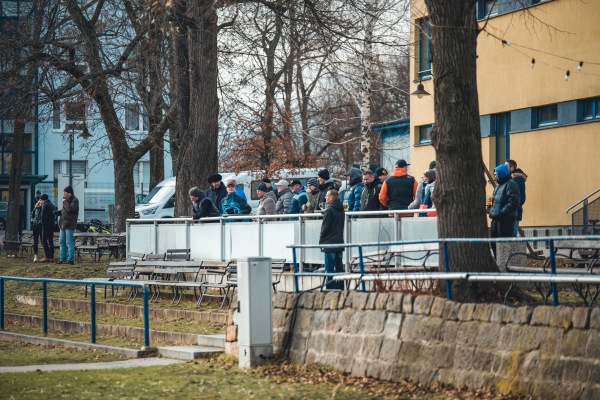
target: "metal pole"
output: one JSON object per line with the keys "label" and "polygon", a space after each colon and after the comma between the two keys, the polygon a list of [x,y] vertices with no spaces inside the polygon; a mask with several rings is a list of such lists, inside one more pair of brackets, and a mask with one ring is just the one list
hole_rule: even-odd
{"label": "metal pole", "polygon": [[296,255],[296,248],[292,248],[293,257],[294,273],[294,281],[295,293],[299,293],[299,286],[297,272],[298,274],[298,267]]}
{"label": "metal pole", "polygon": [[[549,244],[550,259],[551,269],[551,273],[552,275],[556,275],[556,270],[554,246],[554,241],[552,240],[548,240]],[[555,283],[551,283],[551,289],[553,297],[553,304],[554,306],[558,306],[559,302],[558,301],[558,296],[557,292],[556,285]]]}
{"label": "metal pole", "polygon": [[48,314],[47,293],[47,282],[43,280],[42,284],[43,296],[43,336],[46,337],[48,332]]}
{"label": "metal pole", "polygon": [[71,132],[69,142],[69,186],[71,186],[72,188],[73,182],[73,176],[72,165],[74,149],[74,136],[75,126],[73,123],[71,127]]}
{"label": "metal pole", "polygon": [[[364,276],[364,268],[363,257],[362,246],[358,246],[359,260],[359,269],[361,277]],[[365,281],[361,279],[361,291],[365,293],[366,289]]]}
{"label": "metal pole", "polygon": [[0,277],[0,330],[4,330],[4,279]]}
{"label": "metal pole", "polygon": [[146,346],[150,346],[149,323],[149,317],[148,294],[148,287],[144,284],[143,290],[144,318],[144,345]]}
{"label": "metal pole", "polygon": [[91,300],[90,304],[91,318],[91,341],[94,345],[96,342],[96,297],[95,284],[91,284],[91,294],[90,298]]}
{"label": "metal pole", "polygon": [[[448,243],[444,241],[443,246],[444,268],[445,273],[450,273],[449,260]],[[452,300],[452,285],[450,280],[446,280],[446,286],[447,296],[448,300]]]}

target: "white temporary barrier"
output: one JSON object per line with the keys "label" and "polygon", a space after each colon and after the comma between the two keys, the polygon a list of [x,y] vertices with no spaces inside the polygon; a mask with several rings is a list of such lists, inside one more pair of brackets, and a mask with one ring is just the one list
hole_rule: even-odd
{"label": "white temporary barrier", "polygon": [[[193,259],[226,261],[251,257],[266,257],[292,261],[292,250],[286,246],[294,244],[318,244],[322,221],[322,214],[307,214],[298,216],[290,220],[280,221],[274,216],[247,216],[204,219],[200,222],[187,218],[161,219],[127,219],[127,252],[163,254],[168,249],[189,248]],[[368,243],[412,240],[437,239],[437,218],[412,216],[413,212],[418,214],[419,210],[410,210],[398,214],[412,214],[404,217],[389,217],[387,213],[375,218],[364,218],[369,213],[348,213],[345,229],[345,243]],[[302,264],[323,264],[323,256],[320,250],[316,248],[297,251],[298,262]],[[357,256],[353,248],[350,254],[345,254],[345,261]],[[384,246],[380,249],[373,248],[372,251],[385,250]]]}

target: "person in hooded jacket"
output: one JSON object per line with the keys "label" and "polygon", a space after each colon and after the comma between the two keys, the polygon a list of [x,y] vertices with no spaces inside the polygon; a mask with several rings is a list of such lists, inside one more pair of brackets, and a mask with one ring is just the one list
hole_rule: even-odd
{"label": "person in hooded jacket", "polygon": [[348,211],[360,211],[360,200],[361,192],[364,186],[362,182],[362,171],[357,168],[353,167],[348,170],[347,174],[349,187],[346,192],[344,202],[344,208]]}
{"label": "person in hooded jacket", "polygon": [[521,169],[517,167],[516,161],[510,159],[506,161],[506,165],[508,165],[511,177],[517,184],[519,188],[521,197],[520,200],[520,205],[517,211],[517,215],[513,231],[513,237],[518,237],[519,223],[522,219],[523,211],[523,205],[526,199],[526,185],[525,183],[528,177]]}
{"label": "person in hooded jacket", "polygon": [[330,177],[330,173],[327,169],[323,169],[318,172],[317,179],[319,183],[319,193],[315,207],[315,211],[323,211],[329,206],[325,199],[327,191],[335,188],[335,181]]}
{"label": "person in hooded jacket", "polygon": [[53,262],[54,256],[54,216],[56,208],[49,199],[47,194],[42,194],[39,201],[42,201],[41,212],[42,242],[42,246],[44,250],[44,257],[38,262],[45,263],[49,263]]}
{"label": "person in hooded jacket", "polygon": [[[333,189],[329,189],[325,196],[328,206],[324,213],[319,240],[319,244],[344,244],[344,230],[345,214],[343,206],[339,198],[338,190]],[[325,269],[325,273],[340,273],[344,272],[342,258],[343,247],[335,248],[323,248],[324,255]],[[344,282],[333,282],[330,277],[326,277],[326,289],[344,289]]]}
{"label": "person in hooded jacket", "polygon": [[34,255],[33,262],[38,262],[38,256],[39,242],[42,236],[42,231],[41,208],[44,202],[40,200],[41,198],[41,192],[38,190],[35,195],[36,203],[30,215],[30,219],[32,231],[33,239],[33,251]]}
{"label": "person in hooded jacket", "polygon": [[315,178],[310,178],[307,182],[307,189],[306,194],[307,202],[302,206],[302,210],[306,213],[313,213],[315,210],[319,195],[319,181]]}
{"label": "person in hooded jacket", "polygon": [[197,187],[194,187],[189,190],[189,197],[192,202],[193,214],[193,219],[197,220],[198,219],[208,217],[219,217],[220,213],[219,212],[214,204],[211,199],[206,196],[204,191]]}
{"label": "person in hooded jacket", "polygon": [[222,215],[229,215],[250,214],[252,209],[250,205],[248,205],[246,201],[236,194],[236,186],[237,182],[233,179],[229,179],[226,183],[227,196],[221,201]]}
{"label": "person in hooded jacket", "polygon": [[264,182],[263,182],[258,185],[256,190],[259,198],[259,205],[257,209],[257,215],[271,215],[276,214],[276,208],[277,198],[273,190],[270,190]]}
{"label": "person in hooded jacket", "polygon": [[[520,193],[518,185],[511,178],[509,168],[506,164],[501,164],[494,169],[494,175],[498,184],[495,188],[492,195],[492,204],[490,209],[489,216],[492,220],[491,222],[490,235],[492,238],[503,237],[512,237],[516,216],[517,218],[517,210],[520,204]],[[496,255],[496,248],[495,243],[492,243],[492,250]]]}

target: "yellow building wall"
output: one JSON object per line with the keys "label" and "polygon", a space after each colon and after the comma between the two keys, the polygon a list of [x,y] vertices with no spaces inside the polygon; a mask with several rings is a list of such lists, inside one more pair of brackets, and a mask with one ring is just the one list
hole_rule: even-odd
{"label": "yellow building wall", "polygon": [[[479,34],[477,72],[481,115],[492,114],[572,100],[600,96],[600,25],[597,21],[600,14],[600,1],[554,0],[520,11],[489,18],[485,31]],[[593,122],[514,133],[510,133],[510,156],[528,176],[527,193],[522,226],[541,226],[570,225],[571,217],[565,213],[566,208],[600,187],[600,120]],[[411,173],[419,178],[435,155],[432,146],[418,146],[418,126],[434,123],[433,104],[433,81],[430,79],[422,82],[431,96],[411,99]],[[491,172],[495,166],[495,138],[482,138],[483,160]],[[411,5],[411,38],[417,43],[414,21],[427,15],[422,0],[412,0]],[[416,53],[414,45],[411,54],[411,68],[414,78],[418,79],[415,62]],[[582,72],[576,70],[580,59],[584,62]],[[417,80],[410,84],[410,92],[416,90]],[[566,70],[570,70],[569,81],[564,80]],[[531,69],[531,57],[536,59],[535,68]],[[488,184],[486,190],[490,195],[493,187]],[[503,45],[500,39],[508,41],[509,45]]]}

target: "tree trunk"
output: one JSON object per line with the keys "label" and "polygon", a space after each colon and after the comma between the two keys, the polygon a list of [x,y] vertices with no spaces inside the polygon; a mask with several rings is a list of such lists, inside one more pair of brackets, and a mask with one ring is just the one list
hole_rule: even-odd
{"label": "tree trunk", "polygon": [[362,156],[361,165],[361,169],[365,170],[369,169],[371,158],[372,137],[371,124],[371,106],[372,72],[374,64],[373,53],[373,44],[372,46],[374,24],[377,20],[373,13],[366,16],[366,25],[363,52],[363,75],[361,85],[362,98],[361,109],[361,145],[360,145]]}
{"label": "tree trunk", "polygon": [[[429,12],[431,24],[431,45],[433,72],[435,125],[432,130],[432,143],[436,151],[437,167],[437,183],[433,198],[438,212],[438,230],[440,238],[487,238],[488,234],[485,209],[485,180],[482,173],[483,169],[476,74],[476,49],[478,29],[475,8],[476,0],[425,0]],[[449,246],[449,258],[451,269],[458,272],[499,272],[487,243],[475,244],[457,244]],[[458,300],[478,300],[495,295],[491,286],[456,282],[454,294]]]}
{"label": "tree trunk", "polygon": [[182,140],[179,157],[177,181],[176,208],[176,215],[189,215],[191,208],[187,193],[192,186],[206,186],[207,178],[218,170],[218,125],[219,103],[217,92],[218,66],[217,61],[217,15],[214,2],[209,0],[201,0],[190,4],[190,14],[194,22],[193,26],[188,29],[188,37],[190,74],[189,87],[189,123],[187,127],[187,134]]}

